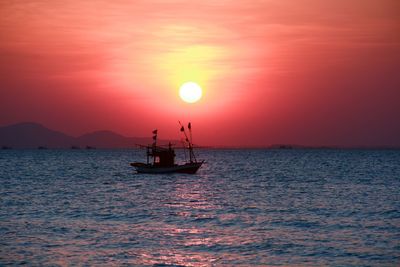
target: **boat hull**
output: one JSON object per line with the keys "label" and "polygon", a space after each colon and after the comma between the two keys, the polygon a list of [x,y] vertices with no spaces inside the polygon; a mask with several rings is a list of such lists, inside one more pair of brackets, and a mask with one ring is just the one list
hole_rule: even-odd
{"label": "boat hull", "polygon": [[136,171],[139,173],[160,174],[167,173],[178,173],[195,174],[199,168],[200,168],[204,161],[199,162],[187,163],[186,164],[170,166],[171,167],[163,167],[155,166],[151,164],[137,163],[137,162],[129,164],[134,167],[135,167]]}

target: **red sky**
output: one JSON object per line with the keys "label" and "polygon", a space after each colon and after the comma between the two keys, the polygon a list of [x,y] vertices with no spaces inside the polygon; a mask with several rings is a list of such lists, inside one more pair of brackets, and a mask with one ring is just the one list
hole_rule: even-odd
{"label": "red sky", "polygon": [[[25,121],[39,122],[50,128],[76,135],[102,129],[112,130],[128,136],[150,136],[152,129],[159,128],[159,138],[179,138],[178,120],[193,123],[195,143],[206,145],[262,146],[279,143],[310,145],[370,146],[383,145],[400,146],[400,1],[380,0],[322,0],[214,1],[143,0],[133,1],[1,1],[0,6],[0,126]],[[178,96],[179,85],[187,81],[198,82],[203,89],[203,98],[195,104],[184,103]]]}

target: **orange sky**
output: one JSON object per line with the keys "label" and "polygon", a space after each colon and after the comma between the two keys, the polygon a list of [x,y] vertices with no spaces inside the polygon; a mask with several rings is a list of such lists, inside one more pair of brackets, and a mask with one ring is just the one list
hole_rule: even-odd
{"label": "orange sky", "polygon": [[[195,142],[206,145],[261,146],[279,143],[352,146],[367,145],[400,145],[400,1],[379,0],[327,1],[316,0],[222,1],[73,1],[44,1],[2,1],[0,5],[0,125],[29,121],[39,122],[50,128],[77,135],[100,129],[108,129],[130,136],[150,136],[152,128],[159,128],[159,138],[179,138],[178,120],[193,122]],[[199,82],[203,89],[203,98],[195,104],[184,103],[178,96],[179,85],[187,81]]]}

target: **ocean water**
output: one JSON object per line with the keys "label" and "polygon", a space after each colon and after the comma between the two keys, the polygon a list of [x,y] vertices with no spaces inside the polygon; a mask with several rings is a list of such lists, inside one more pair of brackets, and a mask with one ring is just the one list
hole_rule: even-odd
{"label": "ocean water", "polygon": [[181,174],[157,175],[136,174],[128,162],[144,160],[144,150],[0,150],[0,265],[57,266],[73,265],[102,266],[314,266],[400,266],[400,150],[255,150],[199,150],[198,157],[207,161],[196,175]]}

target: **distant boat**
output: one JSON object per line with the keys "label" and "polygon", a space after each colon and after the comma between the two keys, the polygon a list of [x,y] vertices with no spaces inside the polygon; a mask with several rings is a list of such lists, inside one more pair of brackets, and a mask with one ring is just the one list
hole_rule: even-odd
{"label": "distant boat", "polygon": [[78,146],[74,146],[74,145],[69,148],[74,149],[80,149],[80,147]]}
{"label": "distant boat", "polygon": [[146,163],[138,162],[134,162],[129,165],[134,167],[138,173],[149,173],[153,174],[170,173],[182,173],[193,174],[197,172],[204,162],[204,160],[198,162],[193,151],[192,135],[191,130],[191,125],[189,122],[188,127],[190,139],[186,133],[184,126],[181,125],[181,132],[183,132],[185,136],[184,146],[189,152],[189,160],[183,164],[175,164],[175,158],[176,154],[170,142],[168,147],[157,146],[157,130],[153,130],[153,144],[145,146],[140,146],[146,148],[147,161]]}
{"label": "distant boat", "polygon": [[8,150],[13,148],[10,146],[2,146],[2,150]]}
{"label": "distant boat", "polygon": [[46,150],[48,148],[44,146],[39,146],[38,149],[41,150]]}
{"label": "distant boat", "polygon": [[87,151],[88,150],[92,149],[96,149],[96,147],[90,146],[86,146]]}

